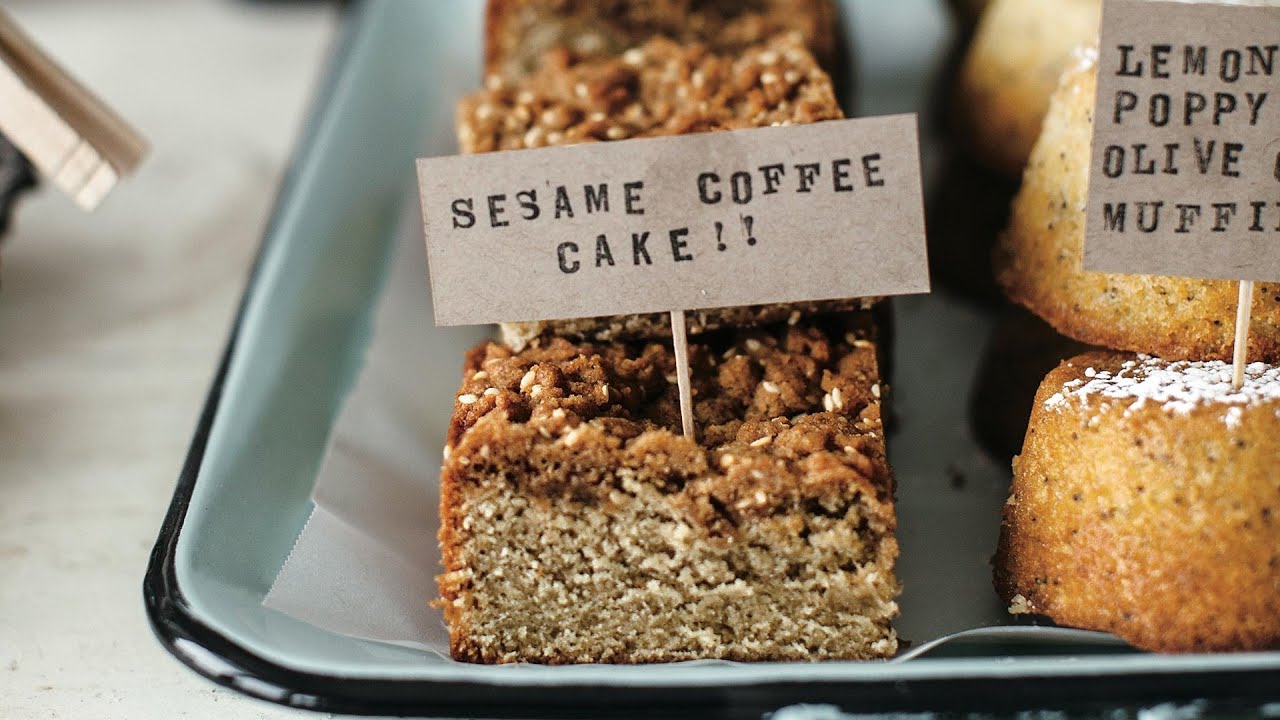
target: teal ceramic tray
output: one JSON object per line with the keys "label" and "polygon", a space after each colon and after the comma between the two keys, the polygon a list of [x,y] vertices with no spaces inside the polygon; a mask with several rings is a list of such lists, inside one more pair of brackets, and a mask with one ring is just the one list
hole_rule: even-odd
{"label": "teal ceramic tray", "polygon": [[[370,332],[370,313],[385,277],[392,241],[412,192],[414,157],[452,152],[452,108],[457,96],[479,84],[479,6],[459,3],[374,0],[354,5],[283,189],[144,582],[145,604],[159,639],[182,662],[218,683],[279,703],[334,712],[429,715],[546,716],[652,715],[656,712],[745,717],[795,702],[831,702],[862,711],[896,709],[1003,709],[1077,706],[1086,699],[1110,705],[1202,697],[1257,702],[1280,696],[1280,653],[1175,657],[1148,655],[1110,647],[1009,645],[998,632],[947,646],[910,662],[793,664],[692,663],[633,667],[485,667],[456,663],[407,648],[333,634],[262,607],[262,600],[311,510],[309,495],[333,420],[356,373]],[[913,111],[926,98],[922,71],[940,60],[945,43],[944,14],[928,0],[883,3],[866,0],[844,8],[857,47],[877,49],[858,58],[863,75],[861,106],[879,112]],[[927,384],[939,375],[930,321],[948,301],[929,297],[901,303],[897,375],[902,403],[934,407],[890,448],[902,478],[936,472],[906,439],[954,435],[965,414],[963,393]],[[990,593],[987,578],[911,552],[905,542],[902,572],[923,587]],[[968,512],[963,498],[915,488],[910,505],[916,513]],[[984,333],[991,323],[978,311],[955,314],[961,333]],[[982,547],[993,534],[993,508],[983,506],[973,524]],[[904,596],[904,618],[912,614],[912,600]],[[928,477],[945,489],[945,476]]]}

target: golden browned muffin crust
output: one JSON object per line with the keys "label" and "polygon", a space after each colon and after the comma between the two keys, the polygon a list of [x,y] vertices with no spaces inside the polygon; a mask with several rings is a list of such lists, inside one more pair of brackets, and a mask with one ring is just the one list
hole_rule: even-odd
{"label": "golden browned muffin crust", "polygon": [[[458,141],[464,153],[470,153],[804,123],[843,118],[830,79],[805,48],[799,35],[774,36],[767,44],[746,49],[739,55],[717,55],[701,45],[682,45],[659,37],[616,58],[581,59],[564,50],[553,51],[535,74],[514,82],[491,75],[487,89],[462,99],[457,112]],[[661,313],[542,322],[504,323],[503,340],[517,351],[537,337],[553,333],[576,340],[607,341],[616,338],[661,338],[670,335],[669,316]],[[870,298],[806,303],[772,304],[689,312],[688,331],[693,334],[730,327],[792,321],[800,315],[864,309],[875,302]]]}
{"label": "golden browned muffin crust", "polygon": [[1039,133],[1043,118],[1062,71],[1070,64],[1074,48],[1096,42],[1102,0],[992,0],[984,9],[960,73],[955,112],[978,158],[1011,178],[1019,177]]}
{"label": "golden browned muffin crust", "polygon": [[896,615],[893,479],[884,454],[876,348],[867,315],[710,336],[690,348],[699,440],[682,437],[671,350],[657,343],[578,345],[556,337],[517,354],[496,343],[472,351],[454,413],[442,477],[442,545],[445,568],[440,584],[454,658],[476,662],[663,662],[702,658],[762,660],[888,657],[897,649],[890,622]]}
{"label": "golden browned muffin crust", "polygon": [[1232,390],[1230,365],[1219,362],[1175,362],[1111,352],[1094,352],[1068,360],[1047,376],[1038,392],[1022,455],[1015,460],[1012,491],[1006,505],[995,567],[995,585],[1013,611],[1044,615],[1062,624],[1111,632],[1141,648],[1167,652],[1258,650],[1280,646],[1280,439],[1280,369],[1259,363],[1249,366],[1244,389]]}
{"label": "golden browned muffin crust", "polygon": [[[1230,281],[1088,272],[1082,270],[1092,117],[1096,81],[1095,54],[1082,54],[1074,67],[1067,71],[1055,96],[1012,209],[1010,224],[995,251],[996,278],[1010,298],[1038,314],[1062,333],[1088,344],[1158,355],[1170,359],[1229,359],[1233,351],[1237,284]],[[1280,361],[1280,283],[1258,283],[1255,293],[1248,352],[1250,358],[1271,362]]]}
{"label": "golden browned muffin crust", "polygon": [[658,35],[686,43],[707,43],[719,52],[734,54],[781,32],[794,31],[827,69],[836,66],[839,54],[838,14],[832,1],[825,0],[490,0],[486,11],[485,72],[517,78],[534,71],[548,49],[566,48],[581,56],[617,55]]}

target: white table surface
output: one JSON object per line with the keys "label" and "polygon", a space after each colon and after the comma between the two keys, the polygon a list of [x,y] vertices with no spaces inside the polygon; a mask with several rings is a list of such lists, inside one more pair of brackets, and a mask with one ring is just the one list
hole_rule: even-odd
{"label": "white table surface", "polygon": [[96,214],[84,214],[48,187],[19,206],[0,258],[0,718],[237,718],[320,717],[241,697],[194,674],[160,648],[144,615],[141,580],[271,205],[334,36],[337,14],[330,4],[250,3],[233,0],[0,0],[1,4],[51,53],[141,129],[153,147],[139,174],[119,185]]}

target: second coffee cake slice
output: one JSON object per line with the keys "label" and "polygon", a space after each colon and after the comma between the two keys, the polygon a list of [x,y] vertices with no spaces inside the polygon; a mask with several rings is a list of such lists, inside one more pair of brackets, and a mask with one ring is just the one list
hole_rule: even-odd
{"label": "second coffee cake slice", "polygon": [[[583,59],[566,50],[552,51],[536,73],[514,82],[491,74],[486,89],[462,99],[457,112],[458,141],[464,154],[508,150],[819,122],[843,118],[832,83],[796,33],[780,35],[735,55],[719,55],[698,44],[684,45],[659,37],[616,57]],[[602,341],[632,337],[670,337],[669,315],[663,313],[502,324],[504,340],[517,350],[538,336],[551,333],[575,339]],[[869,308],[875,299],[836,300],[709,309],[688,312],[688,327],[691,334],[723,328],[787,321],[818,312]]]}

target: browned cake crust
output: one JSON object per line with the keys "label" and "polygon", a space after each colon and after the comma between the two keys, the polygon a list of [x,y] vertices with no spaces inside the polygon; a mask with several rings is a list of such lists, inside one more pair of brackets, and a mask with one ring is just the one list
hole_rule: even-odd
{"label": "browned cake crust", "polygon": [[[733,55],[717,55],[701,45],[683,45],[658,37],[618,58],[581,59],[566,51],[553,51],[535,74],[515,82],[492,75],[487,88],[462,99],[457,112],[458,141],[464,153],[515,149],[815,122],[843,118],[830,80],[794,32]],[[625,337],[661,338],[670,334],[668,316],[662,313],[577,319],[568,321],[503,324],[504,341],[517,350],[534,338],[551,333],[578,340],[604,341]],[[687,327],[691,334],[728,327],[791,321],[796,312],[803,314],[862,309],[873,301],[856,299],[815,303],[777,304],[690,312]]]}
{"label": "browned cake crust", "polygon": [[485,73],[517,78],[532,72],[548,50],[564,47],[581,56],[617,55],[658,35],[685,43],[707,43],[717,51],[733,54],[781,32],[796,32],[825,68],[834,68],[839,58],[838,14],[831,0],[489,0],[485,22]]}
{"label": "browned cake crust", "polygon": [[[500,324],[503,342],[513,349],[520,350],[538,338],[554,335],[573,340],[603,342],[617,338],[650,339],[668,338],[671,334],[669,313],[645,313],[634,315],[571,319],[567,320],[506,323]],[[794,325],[804,317],[824,313],[866,310],[877,305],[879,298],[858,298],[845,300],[766,304],[762,305],[686,311],[686,331],[692,335],[737,327],[746,327],[785,322]]]}
{"label": "browned cake crust", "polygon": [[563,50],[549,52],[536,74],[514,81],[489,75],[485,89],[463,98],[457,112],[458,141],[464,154],[609,140],[816,122],[843,117],[830,80],[796,34],[785,34],[732,55],[719,55],[700,44],[684,45],[658,37],[617,57],[584,59]]}
{"label": "browned cake crust", "polygon": [[983,10],[960,74],[956,100],[956,113],[977,158],[1011,178],[1019,178],[1041,128],[1043,118],[1062,71],[1071,64],[1072,52],[1078,46],[1095,43],[1100,19],[1101,0],[991,0]]}
{"label": "browned cake crust", "polygon": [[1006,505],[995,567],[995,585],[1013,612],[1043,614],[1062,624],[1111,632],[1141,648],[1169,652],[1254,650],[1280,647],[1280,431],[1280,373],[1273,367],[1252,364],[1244,392],[1231,391],[1228,363],[1170,363],[1114,352],[1093,352],[1065,362],[1047,376],[1038,393],[1022,455],[1015,460],[1012,492]]}
{"label": "browned cake crust", "polygon": [[[1062,333],[1089,344],[1158,355],[1170,359],[1229,359],[1233,351],[1237,282],[1088,272],[1082,270],[1093,101],[1096,85],[1096,68],[1086,55],[1063,76],[1012,209],[1010,225],[1000,240],[995,254],[996,277],[1010,298],[1043,318]],[[1249,358],[1272,362],[1280,361],[1280,284],[1258,283],[1255,294],[1248,352]]]}
{"label": "browned cake crust", "polygon": [[556,338],[517,354],[495,343],[471,351],[451,427],[442,477],[442,544],[445,573],[438,578],[455,659],[477,662],[663,662],[692,659],[791,660],[888,657],[897,649],[890,622],[896,615],[894,481],[884,455],[878,368],[867,313],[853,318],[710,336],[691,347],[698,443],[681,436],[672,352],[661,344],[578,345]]}

